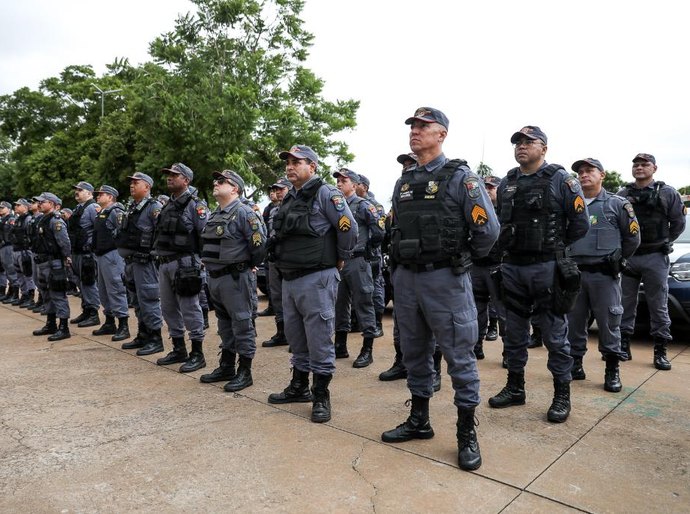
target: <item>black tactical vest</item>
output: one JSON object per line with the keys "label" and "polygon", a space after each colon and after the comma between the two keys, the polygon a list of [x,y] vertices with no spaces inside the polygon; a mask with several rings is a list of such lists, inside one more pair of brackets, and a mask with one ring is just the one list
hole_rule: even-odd
{"label": "black tactical vest", "polygon": [[13,218],[12,214],[9,214],[0,219],[0,246],[5,246],[11,244],[11,240],[12,224],[9,223]]}
{"label": "black tactical vest", "polygon": [[96,255],[101,256],[117,248],[116,240],[113,236],[113,232],[107,227],[107,221],[110,214],[114,209],[121,210],[119,204],[115,204],[110,207],[100,212],[95,219],[93,237],[93,250]]}
{"label": "black tactical vest", "polygon": [[188,204],[193,200],[199,204],[200,200],[189,193],[184,199],[177,198],[168,202],[163,208],[158,219],[155,234],[154,246],[156,250],[160,250],[164,252],[179,253],[198,253],[198,237],[195,229],[188,231],[183,222],[183,214]]}
{"label": "black tactical vest", "polygon": [[53,259],[58,259],[62,258],[62,254],[56,238],[50,226],[51,221],[60,215],[53,213],[46,215],[44,214],[37,223],[37,234],[35,244],[35,253],[38,255],[45,255],[49,256]]}
{"label": "black tactical vest", "polygon": [[115,240],[117,247],[132,250],[136,252],[149,253],[152,247],[154,231],[146,232],[138,228],[137,224],[139,219],[152,199],[148,198],[139,210],[135,204],[131,205],[123,219]]}
{"label": "black tactical vest", "polygon": [[89,199],[88,201],[74,209],[72,216],[68,219],[68,232],[73,253],[87,253],[91,249],[87,248],[88,234],[87,230],[80,226],[80,220],[84,213],[87,207],[96,202],[92,199]]}
{"label": "black tactical vest", "polygon": [[11,230],[10,239],[11,242],[15,251],[22,251],[29,250],[31,245],[31,241],[29,237],[28,227],[30,222],[29,213],[18,216],[15,220],[15,223]]}
{"label": "black tactical vest", "polygon": [[660,192],[665,183],[656,181],[653,189],[646,188],[640,189],[634,187],[634,183],[626,184],[625,191],[621,192],[632,204],[640,226],[640,231],[641,243],[638,249],[647,249],[661,247],[669,241],[669,224],[668,219],[664,212]]}
{"label": "black tactical vest", "polygon": [[[230,230],[230,227],[236,218],[238,210],[242,204],[240,201],[227,212],[216,212],[211,215],[201,235],[202,244],[201,257],[204,262],[211,262],[225,264],[232,264],[238,262],[245,262],[250,260],[250,256],[247,250],[243,256],[237,257],[237,242],[243,240],[243,236],[236,230]],[[240,243],[246,248],[246,243]]]}
{"label": "black tactical vest", "polygon": [[297,192],[296,198],[287,194],[273,220],[273,227],[275,231],[275,246],[276,264],[281,271],[300,271],[306,269],[327,269],[337,265],[337,236],[334,228],[330,228],[325,234],[321,235],[314,231],[309,223],[311,216],[311,210],[315,196],[323,184],[323,180],[319,178]]}
{"label": "black tactical vest", "polygon": [[40,221],[44,216],[41,212],[36,212],[32,217],[28,225],[27,229],[27,233],[30,240],[30,249],[36,253],[36,245],[38,237],[38,225]]}
{"label": "black tactical vest", "polygon": [[401,185],[395,215],[396,225],[392,227],[391,251],[396,262],[402,264],[430,264],[448,261],[458,262],[468,262],[470,251],[468,244],[469,230],[460,206],[446,195],[448,183],[460,165],[466,165],[466,161],[456,159],[448,162],[437,172],[425,175],[419,174],[415,181],[413,172],[404,173],[401,179]]}

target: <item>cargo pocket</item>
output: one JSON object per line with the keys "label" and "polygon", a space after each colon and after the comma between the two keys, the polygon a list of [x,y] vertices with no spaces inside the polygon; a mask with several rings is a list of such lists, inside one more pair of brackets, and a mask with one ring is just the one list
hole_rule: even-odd
{"label": "cargo pocket", "polygon": [[618,305],[609,307],[609,313],[608,318],[609,330],[614,329],[620,326],[621,321],[624,310],[622,306]]}
{"label": "cargo pocket", "polygon": [[252,328],[251,316],[251,312],[247,311],[240,312],[236,312],[232,314],[233,321],[237,326],[237,328],[244,331],[249,330]]}

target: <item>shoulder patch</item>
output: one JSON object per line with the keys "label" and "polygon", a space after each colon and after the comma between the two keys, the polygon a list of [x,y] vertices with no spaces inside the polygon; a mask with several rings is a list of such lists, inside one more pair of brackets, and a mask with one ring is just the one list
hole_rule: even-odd
{"label": "shoulder patch", "polygon": [[629,226],[629,230],[631,234],[636,235],[639,231],[639,225],[637,221],[635,220],[634,220],[630,222]]}
{"label": "shoulder patch", "polygon": [[343,211],[345,208],[346,202],[344,198],[341,194],[336,194],[331,197],[331,201],[337,211]]}
{"label": "shoulder patch", "polygon": [[62,223],[58,222],[54,224],[54,229],[56,232],[60,232],[62,229]]}
{"label": "shoulder patch", "polygon": [[580,184],[578,180],[573,177],[568,177],[565,181],[569,188],[572,193],[579,193],[580,189]]}
{"label": "shoulder patch", "polygon": [[256,247],[261,246],[261,242],[262,236],[261,238],[261,233],[257,231],[252,235],[252,245]]}
{"label": "shoulder patch", "polygon": [[350,230],[351,228],[351,220],[345,215],[343,215],[339,218],[338,223],[338,229],[342,232],[346,232]]}
{"label": "shoulder patch", "polygon": [[369,204],[368,210],[372,213],[370,214],[376,215],[378,211],[377,212],[377,208],[372,204]]}
{"label": "shoulder patch", "polygon": [[159,215],[161,213],[161,209],[159,208],[154,208],[153,210],[152,208],[151,214],[152,218],[156,219]]}
{"label": "shoulder patch", "polygon": [[466,188],[468,196],[472,199],[478,199],[481,193],[478,179],[472,176],[468,176],[464,181],[464,184]]}
{"label": "shoulder patch", "polygon": [[576,213],[580,213],[584,212],[585,208],[585,204],[583,199],[580,195],[576,196],[573,202],[573,206]]}
{"label": "shoulder patch", "polygon": [[624,207],[628,214],[631,219],[635,218],[635,213],[631,203],[626,201],[625,203],[624,201]]}
{"label": "shoulder patch", "polygon": [[485,224],[488,220],[488,216],[486,210],[481,206],[477,204],[473,208],[471,212],[472,219],[475,225],[481,225]]}
{"label": "shoulder patch", "polygon": [[381,216],[378,220],[378,226],[383,230],[385,230],[386,217],[385,216]]}
{"label": "shoulder patch", "polygon": [[196,210],[197,214],[200,219],[205,219],[207,215],[207,211],[205,206],[201,204],[197,204]]}

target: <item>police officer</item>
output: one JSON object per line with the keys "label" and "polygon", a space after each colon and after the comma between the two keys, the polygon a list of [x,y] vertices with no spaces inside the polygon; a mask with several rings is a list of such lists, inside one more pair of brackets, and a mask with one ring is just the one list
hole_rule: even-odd
{"label": "police officer", "polygon": [[[256,351],[255,332],[252,320],[252,289],[256,289],[250,275],[254,273],[253,268],[261,263],[265,256],[266,235],[262,229],[259,217],[252,208],[241,202],[240,195],[244,188],[244,180],[234,171],[213,172],[214,181],[213,196],[218,202],[218,207],[210,216],[202,234],[202,260],[206,267],[209,277],[209,288],[218,321],[218,332],[221,338],[221,353],[219,367],[209,374],[201,375],[200,381],[206,383],[228,380],[224,387],[227,392],[239,391],[253,385],[251,366]],[[235,356],[239,356],[238,368],[235,373]]]}
{"label": "police officer", "polygon": [[[206,366],[203,350],[204,321],[199,299],[202,283],[199,256],[199,238],[206,224],[208,213],[205,203],[191,193],[189,185],[193,179],[193,171],[183,163],[175,163],[169,168],[165,168],[161,171],[167,175],[166,181],[171,200],[163,207],[157,222],[153,252],[159,263],[159,281],[162,315],[168,327],[173,344],[173,350],[165,357],[158,359],[157,365],[184,363],[178,371],[185,373],[197,370]],[[191,341],[191,351],[188,356],[184,339],[185,326]]]}
{"label": "police officer", "polygon": [[413,439],[428,439],[435,436],[429,420],[429,400],[433,393],[433,354],[437,341],[447,363],[455,393],[454,400],[458,413],[457,429],[458,463],[461,469],[472,470],[481,467],[481,456],[474,426],[475,407],[479,404],[479,377],[473,349],[478,333],[476,314],[469,273],[471,258],[486,255],[493,245],[498,234],[498,225],[492,205],[480,180],[462,160],[448,160],[441,149],[450,124],[444,113],[431,107],[420,107],[405,123],[410,125],[410,147],[418,157],[417,165],[406,169],[394,188],[392,200],[392,233],[391,258],[394,266],[393,277],[395,309],[400,332],[403,360],[408,373],[407,383],[412,395],[410,416],[405,422],[382,434],[383,442],[401,442]]}
{"label": "police officer", "polygon": [[[72,265],[71,252],[71,247],[66,224],[57,211],[62,202],[60,198],[49,192],[44,192],[37,198],[43,215],[38,222],[34,259],[38,269],[38,281],[43,287],[43,293],[47,317],[45,326],[32,332],[34,336],[49,335],[48,341],[56,341],[71,338],[68,321],[70,314],[70,309],[66,294],[67,284],[66,266]],[[59,317],[60,322],[58,327],[57,321]]]}
{"label": "police officer", "polygon": [[[272,308],[275,314],[276,332],[269,340],[262,342],[262,347],[272,347],[289,345],[284,330],[284,321],[282,301],[282,278],[275,262],[267,262],[268,285]],[[271,191],[274,193],[277,203],[273,205],[268,214],[267,225],[267,233],[269,238],[275,236],[274,221],[276,215],[285,196],[292,185],[286,177],[282,177],[271,186]]]}
{"label": "police officer", "polygon": [[[9,304],[19,297],[19,279],[13,261],[13,248],[11,239],[11,235],[15,221],[15,216],[10,203],[3,200],[0,204],[0,263],[4,271],[3,276],[0,276],[0,285],[3,294],[0,298],[1,303]],[[7,283],[7,290],[5,294],[5,287]]]}
{"label": "police officer", "polygon": [[[271,243],[274,260],[283,277],[283,307],[286,335],[292,350],[293,379],[283,392],[269,395],[268,402],[274,404],[313,401],[311,420],[319,423],[331,420],[330,396],[328,387],[335,370],[335,352],[331,338],[334,332],[335,306],[339,277],[338,270],[343,268],[345,260],[350,258],[357,241],[358,226],[341,192],[326,183],[317,175],[318,155],[306,145],[296,145],[278,155],[286,162],[286,175],[294,188],[287,193],[274,220],[275,235]],[[313,397],[309,390],[309,372],[314,374]]]}
{"label": "police officer", "polygon": [[[100,328],[93,331],[93,335],[112,335],[112,341],[121,341],[129,338],[127,292],[122,278],[125,270],[125,262],[118,252],[115,237],[123,219],[123,206],[117,201],[119,193],[114,187],[103,184],[94,194],[100,209],[94,224],[93,241],[92,247],[97,260],[98,278],[98,286],[101,302],[104,308],[105,322]],[[115,318],[119,321],[116,327]]]}
{"label": "police officer", "polygon": [[24,308],[29,306],[33,303],[35,288],[33,277],[33,255],[31,251],[31,241],[29,237],[29,225],[32,219],[29,209],[30,204],[26,199],[22,198],[15,202],[15,212],[16,218],[10,236],[14,252],[13,255],[13,261],[18,277],[18,286],[22,296],[12,301],[12,304]]}
{"label": "police officer", "polygon": [[[262,218],[266,227],[268,227],[270,217],[272,212],[276,211],[280,204],[280,200],[277,199],[276,193],[277,189],[272,186],[269,189],[269,202],[265,207],[262,214]],[[267,316],[274,316],[275,314],[273,304],[273,298],[270,292],[270,276],[268,263],[266,265],[266,286],[269,292],[268,295],[268,306],[256,315],[260,317]]]}
{"label": "police officer", "polygon": [[[587,208],[579,183],[558,164],[546,164],[547,137],[538,126],[526,126],[511,136],[515,158],[519,166],[510,170],[499,186],[497,197],[497,206],[501,228],[499,243],[503,256],[502,275],[506,313],[506,332],[504,351],[509,370],[507,384],[497,395],[489,399],[489,406],[498,408],[525,404],[524,371],[528,358],[529,320],[533,315],[539,318],[539,324],[548,353],[548,368],[552,373],[554,384],[554,397],[546,418],[552,422],[564,422],[571,411],[570,388],[572,361],[567,334],[566,312],[572,307],[565,303],[577,293],[577,271],[571,261],[564,259],[565,247],[584,237],[589,227]],[[556,291],[555,284],[564,285]]]}
{"label": "police officer", "polygon": [[98,209],[93,197],[94,186],[87,182],[81,181],[73,187],[75,191],[74,196],[78,203],[68,221],[69,237],[72,245],[73,267],[77,284],[81,292],[81,299],[82,313],[69,322],[80,327],[96,326],[100,324],[100,320],[98,312],[99,306],[99,296],[97,280],[97,266],[92,247],[93,231]]}
{"label": "police officer", "polygon": [[164,352],[164,347],[161,333],[162,321],[158,275],[151,251],[153,246],[155,226],[162,207],[159,201],[151,196],[152,178],[148,175],[141,172],[128,176],[131,199],[118,232],[116,242],[119,254],[125,259],[125,284],[130,293],[138,323],[137,335],[133,340],[122,344],[122,349],[138,349],[136,353],[141,356]]}
{"label": "police officer", "polygon": [[40,208],[41,205],[37,197],[32,197],[30,207],[31,219],[27,227],[29,235],[30,247],[33,256],[32,271],[32,277],[35,285],[38,292],[36,301],[32,307],[29,307],[31,311],[37,313],[44,312],[43,288],[40,283],[38,273],[38,267],[35,261],[36,248],[38,241],[38,223],[43,216],[43,214]]}
{"label": "police officer", "polygon": [[622,260],[631,257],[640,242],[639,225],[631,205],[626,199],[607,192],[602,186],[605,174],[602,164],[595,158],[586,158],[573,163],[571,168],[577,175],[583,190],[590,217],[590,228],[585,237],[570,245],[567,252],[576,262],[582,275],[582,287],[573,309],[568,315],[568,335],[573,359],[572,380],[583,380],[587,377],[582,362],[587,349],[588,329],[590,314],[596,318],[599,336],[599,350],[606,362],[604,389],[610,392],[619,392],[622,388],[619,371],[620,345],[620,321],[622,313],[620,275]]}
{"label": "police officer", "polygon": [[652,154],[640,153],[633,158],[632,174],[635,181],[624,186],[618,193],[631,202],[640,225],[641,244],[635,253],[628,261],[622,275],[623,315],[621,323],[621,346],[625,356],[623,360],[631,359],[630,340],[634,330],[640,281],[644,282],[651,323],[650,332],[654,340],[654,366],[660,370],[671,370],[671,365],[666,356],[667,344],[672,341],[668,311],[668,278],[670,266],[668,255],[671,251],[673,242],[684,231],[686,210],[678,192],[672,187],[661,181],[655,181],[653,177],[657,170],[656,159]]}
{"label": "police officer", "polygon": [[351,308],[355,311],[359,327],[363,335],[363,343],[359,356],[353,361],[353,367],[360,368],[369,366],[373,361],[373,343],[376,332],[376,321],[373,300],[374,285],[371,266],[368,261],[374,258],[384,236],[385,219],[380,218],[375,206],[356,194],[355,188],[360,179],[356,172],[346,168],[342,168],[332,174],[337,180],[337,186],[343,195],[357,223],[358,231],[357,243],[351,257],[347,259],[341,272],[341,281],[338,288],[336,305],[335,336],[335,346],[336,358],[345,358],[349,356],[347,349],[347,339],[351,321]]}

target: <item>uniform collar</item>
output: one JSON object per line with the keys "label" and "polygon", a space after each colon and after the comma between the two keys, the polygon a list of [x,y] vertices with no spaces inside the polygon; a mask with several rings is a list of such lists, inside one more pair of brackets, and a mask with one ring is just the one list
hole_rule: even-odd
{"label": "uniform collar", "polygon": [[237,198],[229,203],[226,207],[221,209],[219,206],[219,211],[222,212],[226,212],[224,213],[230,212],[230,211],[237,203],[241,203],[240,200],[239,196],[238,198]]}
{"label": "uniform collar", "polygon": [[444,154],[445,153],[441,153],[441,154],[428,163],[424,165],[419,165],[415,168],[412,169],[415,171],[423,171],[432,172],[440,168],[445,165],[448,160]]}

